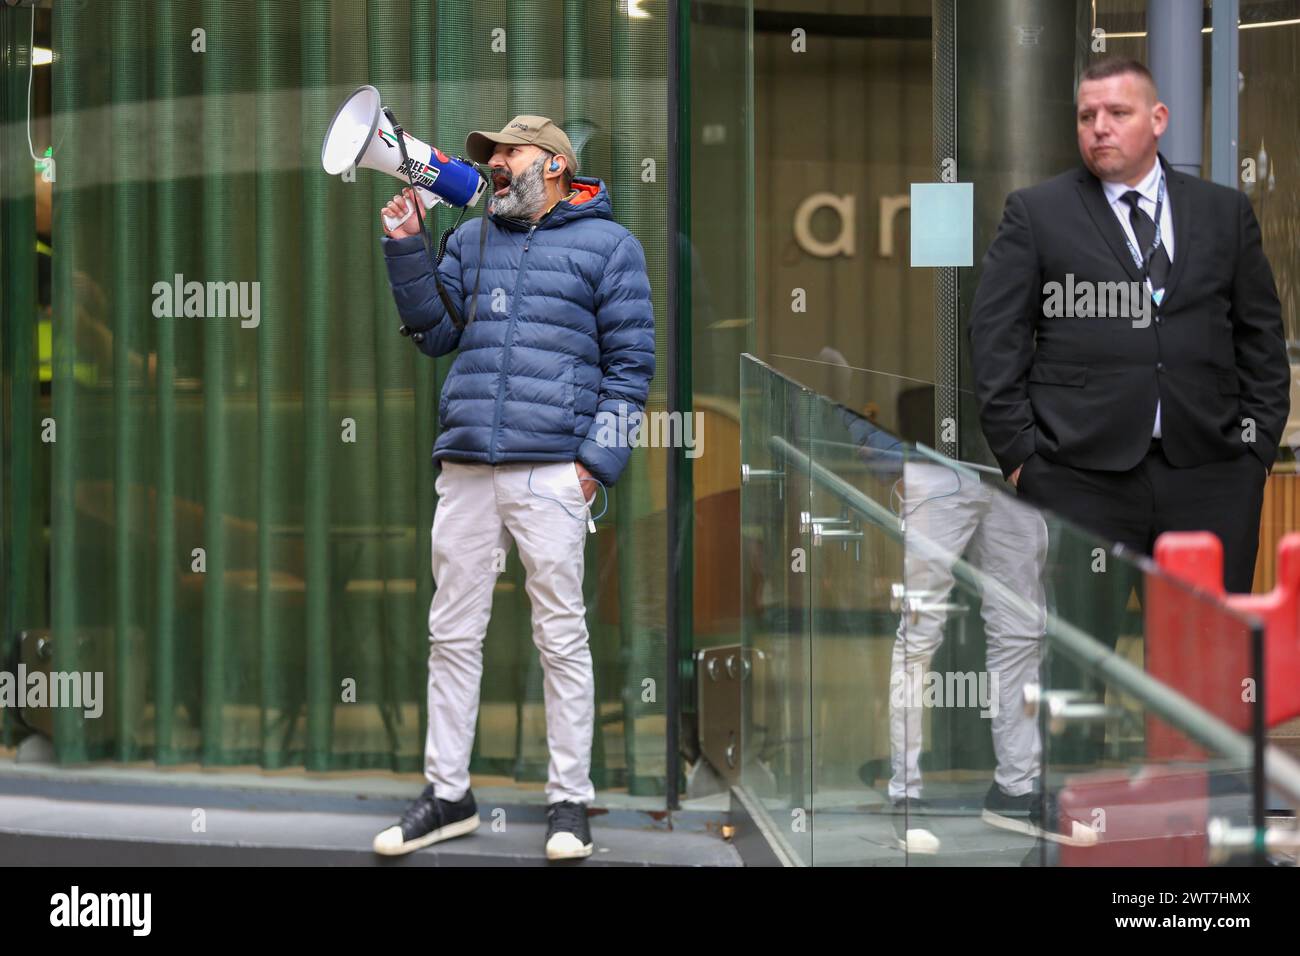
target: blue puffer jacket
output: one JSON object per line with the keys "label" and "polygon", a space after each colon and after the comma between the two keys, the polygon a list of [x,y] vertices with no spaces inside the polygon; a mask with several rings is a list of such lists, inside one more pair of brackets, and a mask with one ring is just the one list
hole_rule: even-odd
{"label": "blue puffer jacket", "polygon": [[[381,240],[400,318],[418,328],[437,320],[418,347],[432,358],[459,350],[442,388],[439,406],[440,431],[432,458],[497,463],[516,461],[580,461],[607,486],[615,484],[629,458],[628,425],[643,408],[655,366],[654,316],[643,248],[633,234],[613,220],[608,194],[601,180],[575,177],[576,198],[561,202],[535,224],[490,215],[475,321],[458,332],[440,301],[420,236]],[[483,216],[468,221],[451,236],[439,272],[446,289],[466,321],[478,264]]]}

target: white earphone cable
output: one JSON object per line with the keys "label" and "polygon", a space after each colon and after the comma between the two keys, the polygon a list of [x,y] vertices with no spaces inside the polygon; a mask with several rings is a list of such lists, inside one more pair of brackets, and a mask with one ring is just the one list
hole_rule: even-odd
{"label": "white earphone cable", "polygon": [[41,162],[41,157],[36,156],[31,138],[31,95],[34,70],[34,27],[37,7],[33,6],[31,16],[31,26],[29,38],[29,75],[27,87],[26,110],[26,131],[29,153],[34,161]]}

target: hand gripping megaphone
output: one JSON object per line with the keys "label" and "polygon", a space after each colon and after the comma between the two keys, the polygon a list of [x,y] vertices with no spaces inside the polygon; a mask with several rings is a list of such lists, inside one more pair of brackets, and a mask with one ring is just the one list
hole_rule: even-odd
{"label": "hand gripping megaphone", "polygon": [[[424,209],[428,209],[438,202],[457,207],[475,206],[487,188],[487,180],[473,164],[447,155],[403,131],[399,134],[383,108],[378,90],[365,84],[348,96],[337,110],[327,129],[321,152],[322,166],[329,175],[338,175],[351,168],[368,168],[390,175],[409,186],[413,181]],[[413,208],[399,219],[382,218],[391,231],[415,213]]]}

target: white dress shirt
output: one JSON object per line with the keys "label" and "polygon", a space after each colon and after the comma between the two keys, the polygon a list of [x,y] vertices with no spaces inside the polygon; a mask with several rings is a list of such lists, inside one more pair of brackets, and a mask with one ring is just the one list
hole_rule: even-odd
{"label": "white dress shirt", "polygon": [[[1138,207],[1154,220],[1162,168],[1158,156],[1151,169],[1137,185],[1130,186],[1123,182],[1109,182],[1103,181],[1102,185],[1110,205],[1130,243],[1141,254],[1147,251],[1139,247],[1130,222],[1130,206],[1121,198],[1131,189],[1140,192]],[[1174,258],[1174,239],[1169,191],[1166,186],[1159,227],[1161,245],[1165,250],[1172,266]],[[1161,438],[1161,410],[1159,400],[1152,432],[1154,438]],[[1149,278],[1147,284],[1148,291],[1158,298],[1164,289],[1152,290]]]}

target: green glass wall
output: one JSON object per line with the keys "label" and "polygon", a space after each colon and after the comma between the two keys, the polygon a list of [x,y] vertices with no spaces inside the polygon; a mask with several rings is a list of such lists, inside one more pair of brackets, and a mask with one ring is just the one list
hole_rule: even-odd
{"label": "green glass wall", "polygon": [[[378,209],[399,184],[364,170],[351,182],[325,176],[318,161],[323,133],[339,101],[359,84],[374,84],[411,133],[458,154],[470,129],[502,127],[515,113],[547,114],[569,130],[584,174],[606,181],[617,217],[646,249],[657,322],[657,367],[647,409],[664,407],[668,302],[668,25],[662,10],[580,0],[366,0],[89,1],[40,12],[39,31],[53,47],[51,124],[36,115],[37,148],[54,147],[51,383],[40,383],[32,212],[39,189],[25,140],[30,10],[0,11],[2,94],[5,410],[5,650],[21,629],[52,632],[55,670],[104,670],[110,708],[96,721],[58,710],[53,731],[58,759],[416,772],[422,760],[433,481],[434,404],[451,359],[428,360],[400,336],[379,243]],[[593,775],[597,787],[660,795],[665,784],[664,462],[637,449],[588,548],[586,590],[598,696]],[[523,784],[546,779],[541,680],[518,557],[512,554],[497,584],[472,770]],[[257,314],[170,318],[158,295],[178,279],[256,290]],[[455,220],[444,208],[432,225],[439,232]],[[6,744],[25,732],[6,720]]]}

